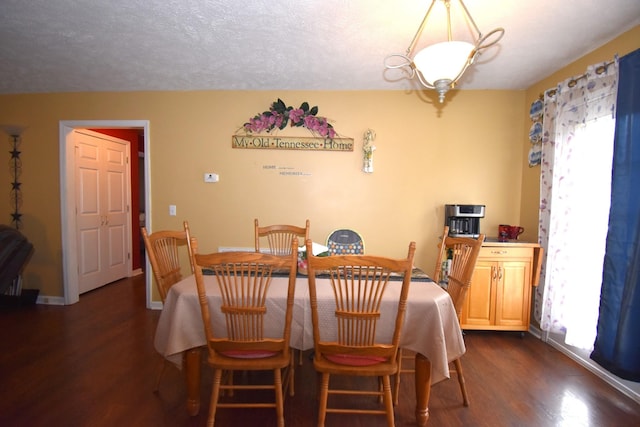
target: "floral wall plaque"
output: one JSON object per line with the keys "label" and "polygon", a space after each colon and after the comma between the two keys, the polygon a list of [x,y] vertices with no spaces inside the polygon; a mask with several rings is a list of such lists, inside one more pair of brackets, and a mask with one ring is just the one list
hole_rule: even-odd
{"label": "floral wall plaque", "polygon": [[[354,143],[352,138],[340,138],[334,128],[325,117],[318,116],[318,106],[310,107],[308,103],[304,102],[297,108],[285,104],[283,100],[279,99],[272,103],[268,111],[256,115],[243,125],[240,130],[243,134],[232,135],[232,148],[253,149],[317,150],[322,151],[353,151]],[[304,127],[312,133],[315,137],[288,137],[272,135],[272,132],[285,129],[288,125],[295,127]],[[269,135],[259,135],[264,132]]]}
{"label": "floral wall plaque", "polygon": [[232,138],[232,148],[251,149],[275,149],[298,150],[340,151],[353,151],[354,147],[354,142],[352,138],[335,138],[303,137],[285,137],[269,135],[234,135]]}

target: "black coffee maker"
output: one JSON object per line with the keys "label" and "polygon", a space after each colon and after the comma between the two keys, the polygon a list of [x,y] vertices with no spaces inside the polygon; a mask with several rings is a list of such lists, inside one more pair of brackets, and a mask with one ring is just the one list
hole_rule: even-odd
{"label": "black coffee maker", "polygon": [[485,217],[485,205],[474,205],[448,204],[445,207],[445,226],[449,226],[449,236],[456,237],[471,237],[475,238],[479,237],[480,231],[480,218]]}

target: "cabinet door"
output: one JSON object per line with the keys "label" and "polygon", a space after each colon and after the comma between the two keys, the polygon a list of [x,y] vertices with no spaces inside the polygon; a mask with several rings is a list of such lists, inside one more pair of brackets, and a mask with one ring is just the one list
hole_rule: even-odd
{"label": "cabinet door", "polygon": [[463,329],[481,329],[494,324],[495,308],[494,310],[495,292],[494,278],[497,270],[497,263],[481,259],[478,259],[474,270],[472,282],[463,307],[461,322]]}
{"label": "cabinet door", "polygon": [[513,327],[522,327],[526,330],[529,325],[530,298],[531,288],[531,263],[527,261],[512,260],[499,263],[498,270],[498,276],[496,282],[496,308],[495,323],[498,326]]}

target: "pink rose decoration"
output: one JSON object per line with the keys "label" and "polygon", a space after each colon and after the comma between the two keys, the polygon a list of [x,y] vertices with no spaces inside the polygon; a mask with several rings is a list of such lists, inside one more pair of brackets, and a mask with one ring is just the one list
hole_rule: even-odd
{"label": "pink rose decoration", "polygon": [[293,127],[305,127],[313,133],[323,137],[332,139],[336,137],[337,133],[333,127],[326,118],[317,116],[318,108],[317,106],[310,108],[308,102],[303,102],[298,109],[290,106],[286,106],[283,100],[279,99],[271,104],[269,111],[256,115],[243,125],[243,129],[248,133],[269,132],[277,128],[282,130],[289,124]]}

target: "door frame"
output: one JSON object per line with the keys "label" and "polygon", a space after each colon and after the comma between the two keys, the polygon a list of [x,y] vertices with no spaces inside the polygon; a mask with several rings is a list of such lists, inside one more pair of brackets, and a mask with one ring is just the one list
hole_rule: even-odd
{"label": "door frame", "polygon": [[[67,135],[75,129],[98,128],[142,128],[144,133],[144,147],[145,151],[144,164],[145,188],[145,227],[150,228],[151,219],[150,208],[150,182],[149,178],[150,162],[149,135],[149,120],[97,120],[75,121],[64,120],[59,122],[60,189],[62,262],[63,266],[63,298],[66,305],[75,303],[79,301],[78,279],[78,257],[76,239],[75,198],[74,148],[71,144],[67,144]],[[151,307],[151,296],[150,287],[151,281],[146,279],[146,299],[147,307]],[[133,273],[129,267],[129,276]],[[147,265],[144,271],[149,271]]]}

